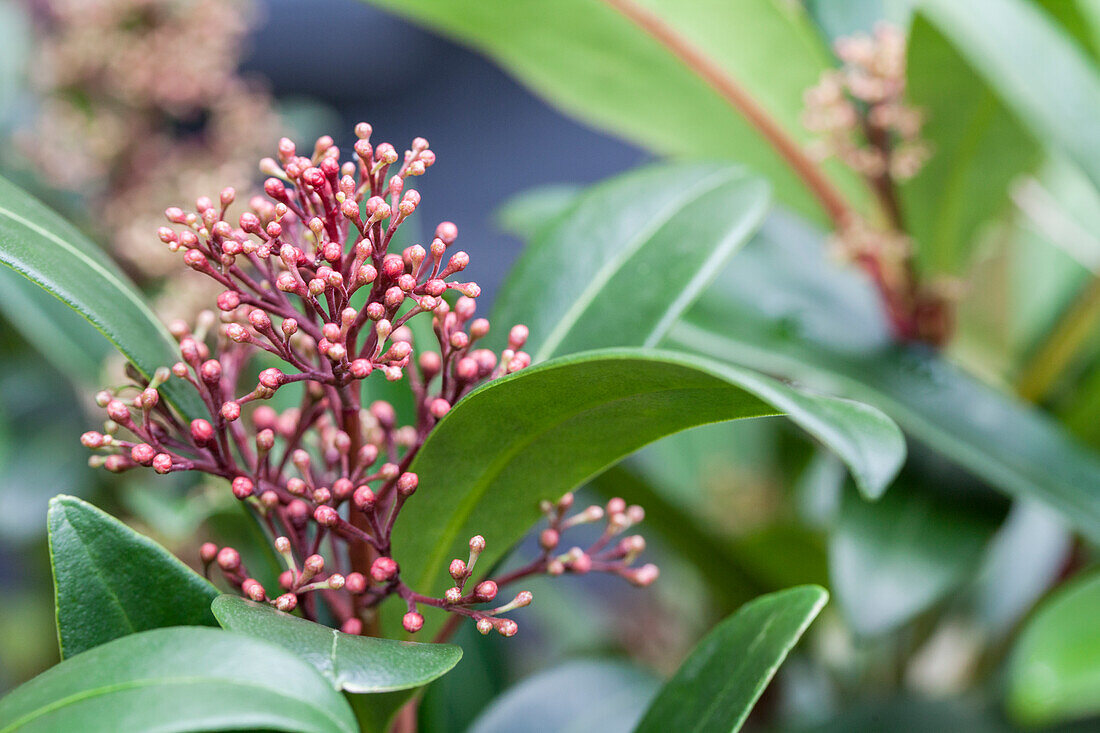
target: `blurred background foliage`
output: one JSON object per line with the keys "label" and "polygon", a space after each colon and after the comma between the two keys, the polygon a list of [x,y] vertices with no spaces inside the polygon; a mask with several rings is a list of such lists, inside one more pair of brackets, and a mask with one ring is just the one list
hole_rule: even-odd
{"label": "blurred background foliage", "polygon": [[[850,0],[638,1],[737,80],[800,147],[816,137],[802,125],[805,92],[839,64],[833,42],[888,22],[908,35],[906,101],[923,114],[928,161],[897,188],[918,274],[950,291],[954,336],[942,347],[896,344],[869,278],[830,254],[828,217],[781,156],[705,81],[608,1],[348,0],[221,2],[202,0],[1,0],[0,10],[0,171],[80,224],[147,291],[165,318],[191,317],[208,294],[172,275],[155,234],[164,207],[258,180],[253,165],[283,133],[302,141],[330,132],[345,144],[355,121],[367,119],[383,136],[426,135],[442,158],[424,188],[423,221],[455,220],[490,301],[525,243],[551,242],[594,183],[655,159],[715,158],[743,163],[769,179],[778,205],[662,345],[740,364],[877,405],[908,432],[910,459],[884,498],[871,504],[857,495],[841,465],[778,420],[714,425],[664,439],[594,480],[585,493],[643,503],[662,580],[646,593],[595,578],[537,582],[524,633],[509,642],[463,631],[460,670],[431,685],[421,706],[423,730],[502,729],[539,699],[576,700],[591,716],[561,724],[597,726],[646,700],[715,620],[758,594],[805,582],[828,586],[834,599],[759,704],[749,725],[767,730],[1010,730],[1019,726],[1090,726],[1100,714],[1100,579],[1095,570],[1100,532],[1100,194],[1100,3],[1090,0]],[[194,563],[201,538],[231,539],[254,530],[226,492],[185,480],[105,477],[87,469],[77,438],[88,423],[90,387],[122,372],[107,343],[55,301],[4,270],[0,287],[0,691],[57,661],[44,538],[46,501],[59,491],[92,499]],[[875,197],[859,176],[834,158],[824,174],[858,213],[878,225]],[[606,231],[626,231],[610,211]]]}

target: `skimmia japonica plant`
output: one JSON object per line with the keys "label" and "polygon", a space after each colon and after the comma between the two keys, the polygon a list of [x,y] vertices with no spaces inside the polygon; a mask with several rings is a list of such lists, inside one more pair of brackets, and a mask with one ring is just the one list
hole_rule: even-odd
{"label": "skimmia japonica plant", "polygon": [[[442,597],[424,596],[402,579],[401,558],[391,555],[391,534],[405,504],[422,491],[448,491],[447,485],[423,486],[409,467],[428,435],[456,402],[482,383],[529,366],[526,326],[513,324],[501,353],[479,346],[491,328],[488,319],[476,317],[478,284],[456,279],[470,264],[467,252],[453,250],[459,232],[452,222],[440,222],[430,243],[391,252],[398,230],[417,210],[421,195],[408,185],[436,161],[426,139],[416,138],[401,157],[391,143],[371,144],[371,125],[359,123],[352,156],[345,162],[331,137],[320,137],[307,157],[287,138],[280,140],[277,159],[263,159],[265,196],[253,196],[245,212],[233,217],[234,189],[223,189],[218,200],[199,198],[193,213],[170,207],[158,237],[193,270],[225,287],[217,298],[217,317],[207,310],[194,328],[181,321],[169,326],[179,345],[180,361],[148,380],[96,395],[107,414],[106,431],[84,433],[82,443],[97,452],[91,462],[116,473],[144,466],[162,474],[192,470],[219,478],[263,523],[286,567],[275,590],[251,577],[237,549],[205,543],[201,560],[245,596],[287,612],[299,609],[308,620],[333,619],[346,634],[377,633],[376,607],[393,594],[405,601],[404,629],[412,634],[424,627],[423,606],[471,618],[480,632],[514,636],[518,623],[501,615],[531,603],[532,593],[522,589],[506,603],[489,608],[503,588],[534,574],[609,572],[643,587],[657,578],[656,565],[633,565],[646,546],[643,537],[624,533],[644,518],[643,508],[616,499],[573,512],[573,494],[542,503],[548,524],[538,536],[541,552],[530,563],[499,577],[472,582],[484,537],[470,537],[468,558],[453,558],[448,570],[455,583]],[[365,398],[371,379],[407,384],[416,407],[414,423],[401,426],[392,403]],[[189,381],[210,414],[187,421],[157,391],[170,377]],[[567,545],[565,533],[576,525],[606,520],[606,531],[588,548]],[[431,320],[431,343],[414,341],[412,319]],[[267,403],[282,391],[293,392],[296,405],[279,411]]]}

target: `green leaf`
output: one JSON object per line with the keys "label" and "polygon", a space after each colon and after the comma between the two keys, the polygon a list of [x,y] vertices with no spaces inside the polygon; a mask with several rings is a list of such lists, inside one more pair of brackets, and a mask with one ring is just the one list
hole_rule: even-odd
{"label": "green leaf", "polygon": [[330,682],[334,689],[348,693],[352,705],[365,729],[384,731],[391,715],[413,696],[418,688],[438,678],[453,668],[462,657],[462,649],[454,645],[404,642],[388,639],[349,635],[307,620],[279,612],[269,605],[252,602],[236,596],[222,595],[213,601],[212,610],[224,629],[256,637],[289,649],[310,664]]}
{"label": "green leaf", "polygon": [[984,549],[998,527],[996,521],[974,510],[971,503],[957,504],[919,489],[903,478],[890,493],[872,505],[849,493],[843,500],[837,523],[829,538],[831,588],[844,615],[856,632],[867,636],[883,634],[897,628],[941,600],[964,582],[969,573],[977,567]]}
{"label": "green leaf", "polygon": [[514,731],[531,730],[615,733],[629,733],[658,689],[659,683],[652,675],[625,663],[600,660],[571,661],[526,679],[495,700],[474,722],[469,729],[471,733],[510,733]]}
{"label": "green leaf", "polygon": [[581,186],[570,184],[551,184],[526,190],[509,198],[494,214],[495,224],[503,231],[525,241],[530,239],[542,228],[561,216],[576,199],[582,190]]}
{"label": "green leaf", "polygon": [[866,493],[876,496],[889,484],[904,458],[904,441],[893,423],[862,404],[801,392],[758,374],[672,353],[623,349],[592,352],[554,360],[488,383],[459,402],[437,425],[409,468],[420,475],[421,485],[447,487],[441,491],[425,491],[407,504],[393,534],[394,555],[403,558],[403,577],[417,592],[436,593],[453,584],[446,570],[450,559],[465,553],[471,535],[482,534],[489,544],[480,562],[490,566],[504,555],[539,518],[538,500],[560,496],[640,447],[656,439],[700,424],[786,413],[798,425],[826,444],[846,461]]}
{"label": "green leaf", "polygon": [[932,274],[963,275],[973,251],[981,224],[1008,211],[1008,186],[1015,177],[1038,164],[1039,146],[966,60],[925,17],[916,17],[909,36],[907,98],[926,118],[920,137],[931,145],[933,154],[918,174],[900,187],[906,226],[917,243],[918,263]]}
{"label": "green leaf", "polygon": [[[178,360],[174,340],[119,269],[77,230],[52,211],[10,183],[0,178],[0,262],[46,290],[76,311],[126,356],[143,375],[150,378],[158,367],[170,365]],[[199,398],[186,382],[173,377],[163,387],[164,396],[188,416],[204,413]]]}
{"label": "green leaf", "polygon": [[[705,79],[606,0],[557,0],[553,3],[509,0],[368,0],[470,45],[492,58],[536,92],[566,112],[663,155],[730,160],[745,164],[769,179],[779,199],[805,215],[824,221],[823,212],[777,151]],[[804,93],[832,63],[801,7],[772,0],[739,0],[735,2],[682,3],[677,0],[635,0],[744,89],[796,144],[806,144],[811,137],[801,126]],[[852,172],[832,162],[824,168],[845,194],[858,204],[868,201],[867,188]]]}
{"label": "green leaf", "polygon": [[1100,574],[1094,573],[1087,577],[1076,579],[1059,590],[1046,600],[1026,623],[1018,638],[1008,665],[1007,680],[1007,702],[1011,715],[1020,722],[1029,725],[1046,725],[1100,714],[1100,626],[1096,623],[1100,614]]}
{"label": "green leaf", "polygon": [[1015,398],[984,384],[927,349],[893,344],[874,291],[862,277],[826,259],[821,236],[778,216],[766,222],[759,235],[742,250],[718,281],[670,334],[669,344],[869,403],[884,411],[912,436],[998,488],[1017,496],[1034,498],[1060,511],[1068,520],[1094,538],[1100,538],[1100,495],[1091,488],[1100,485],[1100,459],[1073,439],[1054,421]]}
{"label": "green leaf", "polygon": [[1100,75],[1090,59],[1058,23],[1037,6],[1024,0],[972,0],[964,4],[953,0],[921,0],[920,11],[956,47],[1019,120],[1041,142],[1072,160],[1100,187],[1100,127],[1094,123],[1100,115]]}
{"label": "green leaf", "polygon": [[217,625],[208,607],[218,593],[216,588],[177,559],[161,546],[88,503],[71,496],[60,495],[51,500],[48,514],[49,542],[55,589],[59,645],[62,657],[69,657],[128,634],[168,626]]}
{"label": "green leaf", "polygon": [[654,346],[709,283],[732,254],[751,236],[762,220],[768,204],[768,185],[739,168],[713,164],[647,166],[589,189],[560,216],[560,222],[541,231],[525,249],[498,296],[492,322],[500,324],[524,323],[530,330],[534,360],[607,346]]}
{"label": "green leaf", "polygon": [[636,729],[637,733],[704,731],[718,733],[739,730],[756,702],[790,651],[827,601],[829,593],[817,586],[802,586],[760,597],[744,606],[713,629],[692,651],[675,675],[661,690]]}
{"label": "green leaf", "polygon": [[215,629],[183,627],[148,631],[115,640],[67,660],[16,689],[0,702],[0,733],[49,733],[55,731],[80,731],[84,733],[184,732],[263,729],[304,733],[354,733],[358,730],[348,704],[309,665],[277,646]]}

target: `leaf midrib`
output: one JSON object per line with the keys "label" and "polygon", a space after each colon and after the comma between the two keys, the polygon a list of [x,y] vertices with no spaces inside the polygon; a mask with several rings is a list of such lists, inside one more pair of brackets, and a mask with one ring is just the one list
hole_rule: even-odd
{"label": "leaf midrib", "polygon": [[555,352],[580,318],[588,309],[605,286],[624,265],[630,259],[662,228],[689,202],[715,190],[722,185],[739,179],[749,180],[741,169],[723,168],[700,179],[676,196],[670,196],[666,203],[629,241],[618,253],[604,264],[590,280],[588,286],[561,317],[534,356],[534,361],[543,361]]}

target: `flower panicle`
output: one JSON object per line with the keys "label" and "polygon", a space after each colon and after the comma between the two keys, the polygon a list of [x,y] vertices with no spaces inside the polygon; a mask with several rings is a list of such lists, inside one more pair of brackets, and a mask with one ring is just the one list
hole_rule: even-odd
{"label": "flower panicle", "polygon": [[[321,137],[303,155],[289,138],[280,139],[275,157],[263,159],[264,195],[250,197],[245,211],[232,217],[237,191],[226,187],[217,198],[200,197],[191,211],[171,206],[157,236],[188,268],[219,284],[216,308],[200,313],[193,325],[179,320],[168,325],[178,345],[179,360],[150,379],[97,394],[107,418],[102,431],[85,432],[80,441],[95,453],[89,462],[117,473],[144,466],[162,474],[192,470],[227,481],[233,495],[260,517],[286,567],[277,590],[265,588],[247,571],[237,549],[204,544],[202,562],[247,598],[316,619],[321,602],[347,633],[370,632],[378,603],[397,594],[409,604],[403,627],[412,634],[424,625],[417,606],[429,605],[466,617],[510,637],[517,624],[499,615],[530,603],[529,592],[492,611],[472,607],[494,599],[497,587],[539,571],[556,574],[606,570],[642,586],[656,578],[655,567],[630,568],[645,542],[608,544],[622,528],[639,521],[639,508],[608,504],[608,530],[592,549],[555,555],[557,544],[542,543],[542,554],[525,574],[483,581],[464,591],[485,540],[474,537],[469,558],[451,566],[457,585],[440,599],[419,595],[405,585],[391,547],[392,530],[402,508],[420,488],[420,478],[408,468],[426,438],[454,404],[479,384],[529,366],[527,327],[513,326],[500,353],[480,345],[491,329],[489,321],[476,315],[479,285],[458,279],[471,260],[466,252],[453,250],[459,232],[452,222],[439,223],[428,246],[414,244],[394,253],[395,234],[419,207],[421,195],[409,184],[437,162],[427,140],[416,137],[402,156],[391,143],[372,143],[372,127],[359,123],[350,155],[344,156],[331,137]],[[362,385],[369,379],[403,382],[411,392],[413,409],[405,425],[390,401],[363,402]],[[160,398],[160,389],[170,378],[188,382],[202,400],[207,415],[187,419]],[[592,510],[565,518],[571,497],[556,504],[543,538],[597,518]],[[327,559],[322,555],[325,539],[334,550]],[[431,332],[413,327],[430,319]]]}

